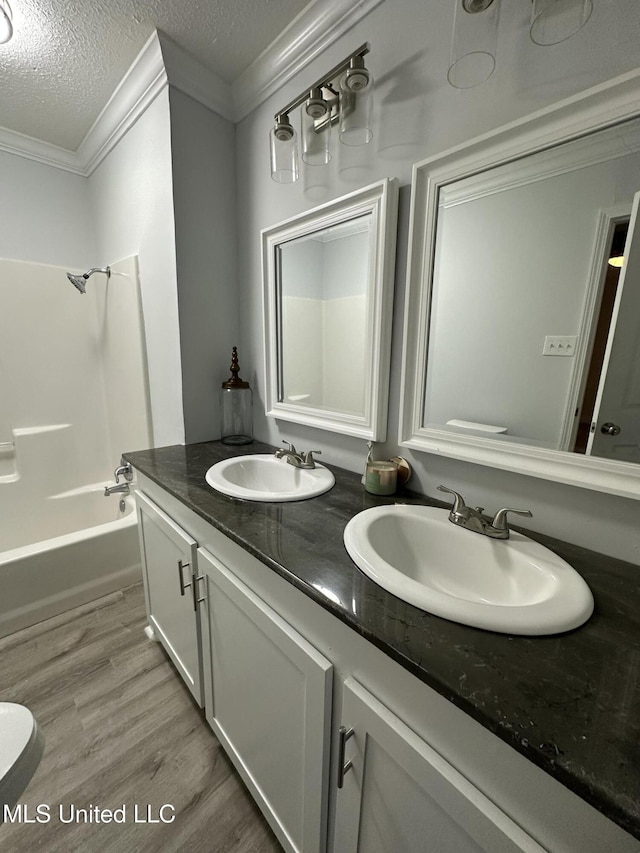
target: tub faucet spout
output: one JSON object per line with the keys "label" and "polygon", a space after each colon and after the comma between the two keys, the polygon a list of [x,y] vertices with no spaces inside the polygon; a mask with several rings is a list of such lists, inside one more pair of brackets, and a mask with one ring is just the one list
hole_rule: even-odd
{"label": "tub faucet spout", "polygon": [[130,487],[128,482],[123,483],[105,487],[104,496],[109,496],[115,493],[122,493],[126,495],[130,495]]}

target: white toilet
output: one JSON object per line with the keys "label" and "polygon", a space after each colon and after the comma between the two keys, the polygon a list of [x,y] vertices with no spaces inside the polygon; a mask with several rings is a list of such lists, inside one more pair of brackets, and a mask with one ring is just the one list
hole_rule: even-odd
{"label": "white toilet", "polygon": [[3,822],[4,806],[14,807],[31,779],[41,759],[44,749],[44,737],[32,713],[24,706],[12,703],[0,702],[0,823]]}

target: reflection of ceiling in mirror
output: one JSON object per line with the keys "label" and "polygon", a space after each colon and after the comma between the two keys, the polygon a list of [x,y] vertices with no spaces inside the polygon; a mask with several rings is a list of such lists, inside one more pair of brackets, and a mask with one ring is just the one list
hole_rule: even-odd
{"label": "reflection of ceiling in mirror", "polygon": [[609,162],[640,151],[640,119],[635,119],[621,125],[524,157],[489,170],[483,171],[440,187],[438,201],[439,208],[446,208],[482,197],[553,177],[559,174],[581,169],[604,162]]}
{"label": "reflection of ceiling in mirror", "polygon": [[328,228],[317,231],[307,236],[297,239],[304,240],[311,240],[323,243],[334,241],[354,234],[363,233],[369,231],[371,222],[371,214],[365,216],[359,217],[352,220],[334,225]]}

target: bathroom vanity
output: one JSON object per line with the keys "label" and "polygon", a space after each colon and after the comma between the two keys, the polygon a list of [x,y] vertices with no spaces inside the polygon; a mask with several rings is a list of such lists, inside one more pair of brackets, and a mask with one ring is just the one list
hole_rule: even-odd
{"label": "bathroom vanity", "polygon": [[[640,851],[638,731],[640,723],[638,602],[640,591],[637,567],[533,534],[574,566],[592,588],[596,609],[588,624],[568,634],[536,638],[511,636],[467,627],[430,615],[384,591],[355,567],[342,544],[345,524],[361,510],[386,503],[435,503],[410,492],[386,499],[365,493],[358,474],[331,467],[337,480],[332,490],[310,500],[285,503],[244,502],[219,494],[205,483],[205,471],[238,451],[214,441],[124,454],[137,472],[141,548],[149,622],[285,849],[307,853],[363,851],[452,851],[587,853]],[[249,452],[266,453],[275,449],[255,442]]]}

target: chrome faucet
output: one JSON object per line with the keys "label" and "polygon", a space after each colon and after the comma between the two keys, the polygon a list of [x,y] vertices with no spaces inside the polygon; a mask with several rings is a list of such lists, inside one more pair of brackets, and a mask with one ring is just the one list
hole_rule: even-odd
{"label": "chrome faucet", "polygon": [[[117,467],[114,472],[114,476],[116,485],[105,487],[104,496],[109,496],[114,493],[122,493],[128,495],[130,491],[129,483],[133,480],[133,469],[130,463],[121,460],[121,465]],[[119,483],[120,476],[124,476],[125,482],[123,483]]]}
{"label": "chrome faucet", "polygon": [[315,461],[313,457],[314,453],[321,455],[321,451],[316,450],[298,453],[292,443],[285,440],[282,443],[288,445],[288,448],[281,448],[275,451],[276,458],[280,459],[286,457],[287,462],[295,467],[303,469],[315,469]]}
{"label": "chrome faucet", "polygon": [[460,494],[445,486],[439,485],[438,490],[454,495],[454,502],[448,518],[453,524],[495,539],[508,539],[510,533],[507,521],[507,514],[511,512],[522,516],[533,517],[531,510],[521,510],[506,508],[498,510],[493,518],[489,520],[482,515],[484,508],[480,507],[473,508],[466,506],[464,499]]}
{"label": "chrome faucet", "polygon": [[105,487],[104,496],[109,496],[115,493],[122,493],[126,495],[130,494],[130,487],[128,482],[125,482],[111,486]]}
{"label": "chrome faucet", "polygon": [[122,474],[127,482],[133,481],[133,471],[132,467],[130,463],[123,460],[121,460],[121,465],[117,467],[114,472],[114,476],[116,483],[119,483],[119,478]]}

